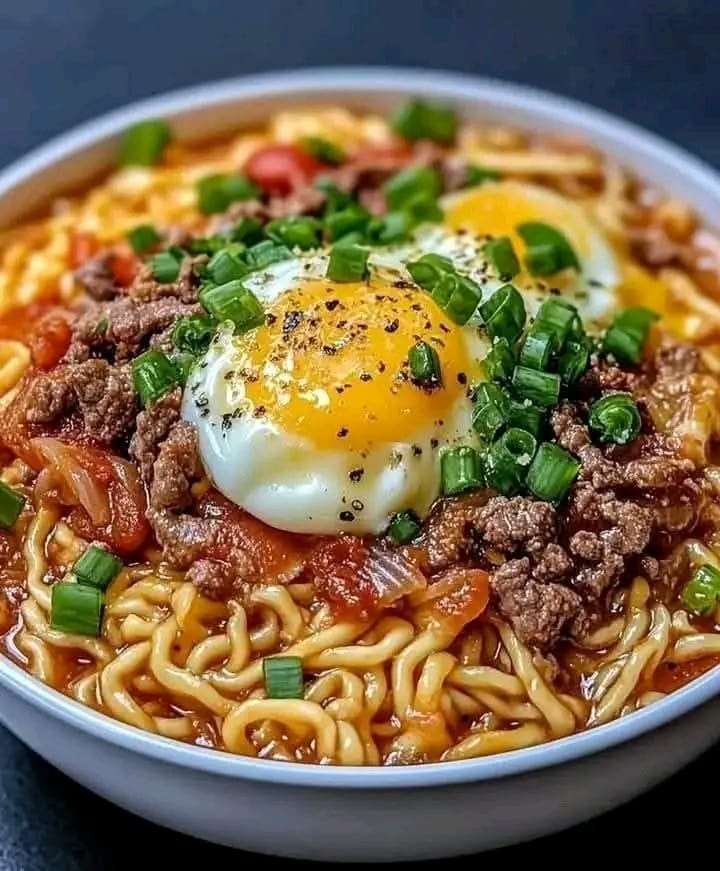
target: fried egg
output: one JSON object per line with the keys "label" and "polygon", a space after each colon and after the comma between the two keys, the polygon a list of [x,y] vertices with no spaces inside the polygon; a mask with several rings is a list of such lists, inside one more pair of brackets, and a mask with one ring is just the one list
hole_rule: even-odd
{"label": "fried egg", "polygon": [[[605,322],[613,310],[619,270],[611,247],[579,206],[547,190],[515,182],[497,182],[443,198],[444,224],[420,226],[407,243],[371,250],[366,282],[336,283],[326,278],[328,251],[301,252],[243,280],[265,306],[266,325],[239,336],[223,326],[187,383],[182,415],[197,426],[202,461],[215,486],[232,501],[269,525],[293,532],[319,534],[380,534],[397,511],[411,509],[423,516],[440,493],[440,452],[447,447],[475,442],[471,421],[470,386],[483,378],[481,362],[491,347],[483,330],[473,319],[462,327],[452,322],[427,294],[413,284],[405,264],[431,251],[445,256],[480,285],[484,299],[504,283],[481,253],[488,236],[509,235],[521,260],[525,249],[514,228],[524,221],[544,221],[563,231],[575,249],[582,269],[552,277],[552,285],[521,272],[512,282],[523,292],[530,315],[547,295],[562,293],[574,302],[586,322]],[[435,347],[441,362],[442,384],[432,389],[420,387],[410,377],[407,359],[410,347],[421,339]]]}

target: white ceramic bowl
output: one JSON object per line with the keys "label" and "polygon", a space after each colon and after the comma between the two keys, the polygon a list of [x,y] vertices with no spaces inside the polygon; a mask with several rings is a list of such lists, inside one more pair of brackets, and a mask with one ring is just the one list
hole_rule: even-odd
{"label": "white ceramic bowl", "polygon": [[[720,733],[720,669],[715,669],[665,700],[613,723],[542,746],[478,760],[400,768],[357,768],[323,767],[250,759],[189,746],[124,726],[53,691],[0,656],[0,720],[25,743],[66,774],[107,799],[154,822],[222,844],[271,854],[340,861],[428,859],[492,848],[562,829],[624,802],[677,770],[713,743]],[[585,106],[521,87],[451,74],[394,69],[327,69],[266,75],[217,83],[145,101],[80,127],[23,158],[0,174],[0,227],[15,221],[50,197],[111,164],[118,133],[142,118],[162,116],[170,119],[177,137],[190,139],[260,122],[272,111],[294,104],[327,102],[387,112],[409,95],[420,94],[454,103],[464,115],[532,129],[576,131],[650,181],[693,204],[709,224],[720,226],[720,179],[709,167],[656,137]]]}

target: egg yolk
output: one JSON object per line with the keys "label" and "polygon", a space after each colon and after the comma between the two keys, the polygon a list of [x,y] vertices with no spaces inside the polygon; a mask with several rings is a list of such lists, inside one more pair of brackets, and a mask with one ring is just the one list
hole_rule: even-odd
{"label": "egg yolk", "polygon": [[[448,319],[427,294],[416,289],[381,283],[335,283],[325,280],[309,280],[283,293],[266,311],[266,325],[235,339],[233,370],[227,374],[229,404],[257,417],[266,417],[285,432],[292,432],[320,447],[364,451],[379,443],[410,442],[419,429],[430,427],[440,429],[456,401],[466,394],[469,366],[461,329]],[[443,384],[430,389],[412,382],[407,353],[414,342],[426,341],[438,352]]]}
{"label": "egg yolk", "polygon": [[445,209],[445,224],[454,230],[466,230],[478,235],[509,236],[518,255],[524,256],[526,245],[516,231],[518,225],[528,222],[542,222],[557,228],[565,235],[579,256],[587,256],[591,243],[588,226],[579,208],[546,191],[511,182],[487,183],[476,189],[451,200]]}

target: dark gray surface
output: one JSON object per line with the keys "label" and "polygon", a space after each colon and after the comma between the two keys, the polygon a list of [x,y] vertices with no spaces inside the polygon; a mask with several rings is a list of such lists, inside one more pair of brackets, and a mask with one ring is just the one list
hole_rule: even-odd
{"label": "dark gray surface", "polygon": [[[720,31],[720,3],[660,1],[656,0],[582,3],[577,0],[534,0],[495,2],[317,0],[313,2],[208,2],[204,0],[0,0],[0,90],[2,110],[0,165],[76,123],[137,98],[205,80],[279,68],[336,64],[390,64],[447,68],[523,82],[582,99],[648,127],[720,165],[720,102],[717,97],[717,35]],[[185,867],[200,861],[243,862],[243,857],[158,829],[104,803],[50,768],[0,729],[0,869],[10,871],[123,868],[157,857],[166,866]],[[719,757],[717,749],[650,795],[569,833],[501,852],[502,859],[576,861],[590,852],[627,859],[642,856],[646,863],[665,857],[666,845],[698,834],[696,800]],[[694,841],[693,858],[711,857],[706,838]],[[457,860],[455,866],[476,864],[477,860]]]}

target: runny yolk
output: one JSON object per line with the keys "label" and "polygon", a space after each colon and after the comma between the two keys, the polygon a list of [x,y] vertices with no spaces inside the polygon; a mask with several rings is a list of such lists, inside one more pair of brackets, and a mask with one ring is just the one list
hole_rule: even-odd
{"label": "runny yolk", "polygon": [[588,256],[591,244],[587,222],[579,206],[565,201],[549,192],[526,185],[512,182],[487,183],[476,189],[452,199],[445,209],[445,224],[453,230],[463,229],[479,235],[509,236],[518,255],[524,257],[525,244],[516,232],[517,225],[527,222],[540,222],[548,224],[561,231],[568,239],[579,256]]}
{"label": "runny yolk", "polygon": [[[379,443],[407,442],[424,427],[438,427],[467,389],[469,364],[460,327],[449,320],[426,293],[413,288],[398,288],[386,283],[335,283],[325,280],[308,280],[282,294],[266,311],[266,325],[236,339],[236,354],[228,391],[233,403],[268,419],[284,431],[308,439],[317,447],[364,451]],[[428,342],[439,354],[443,385],[430,390],[413,384],[408,366],[408,350],[419,339]]]}

